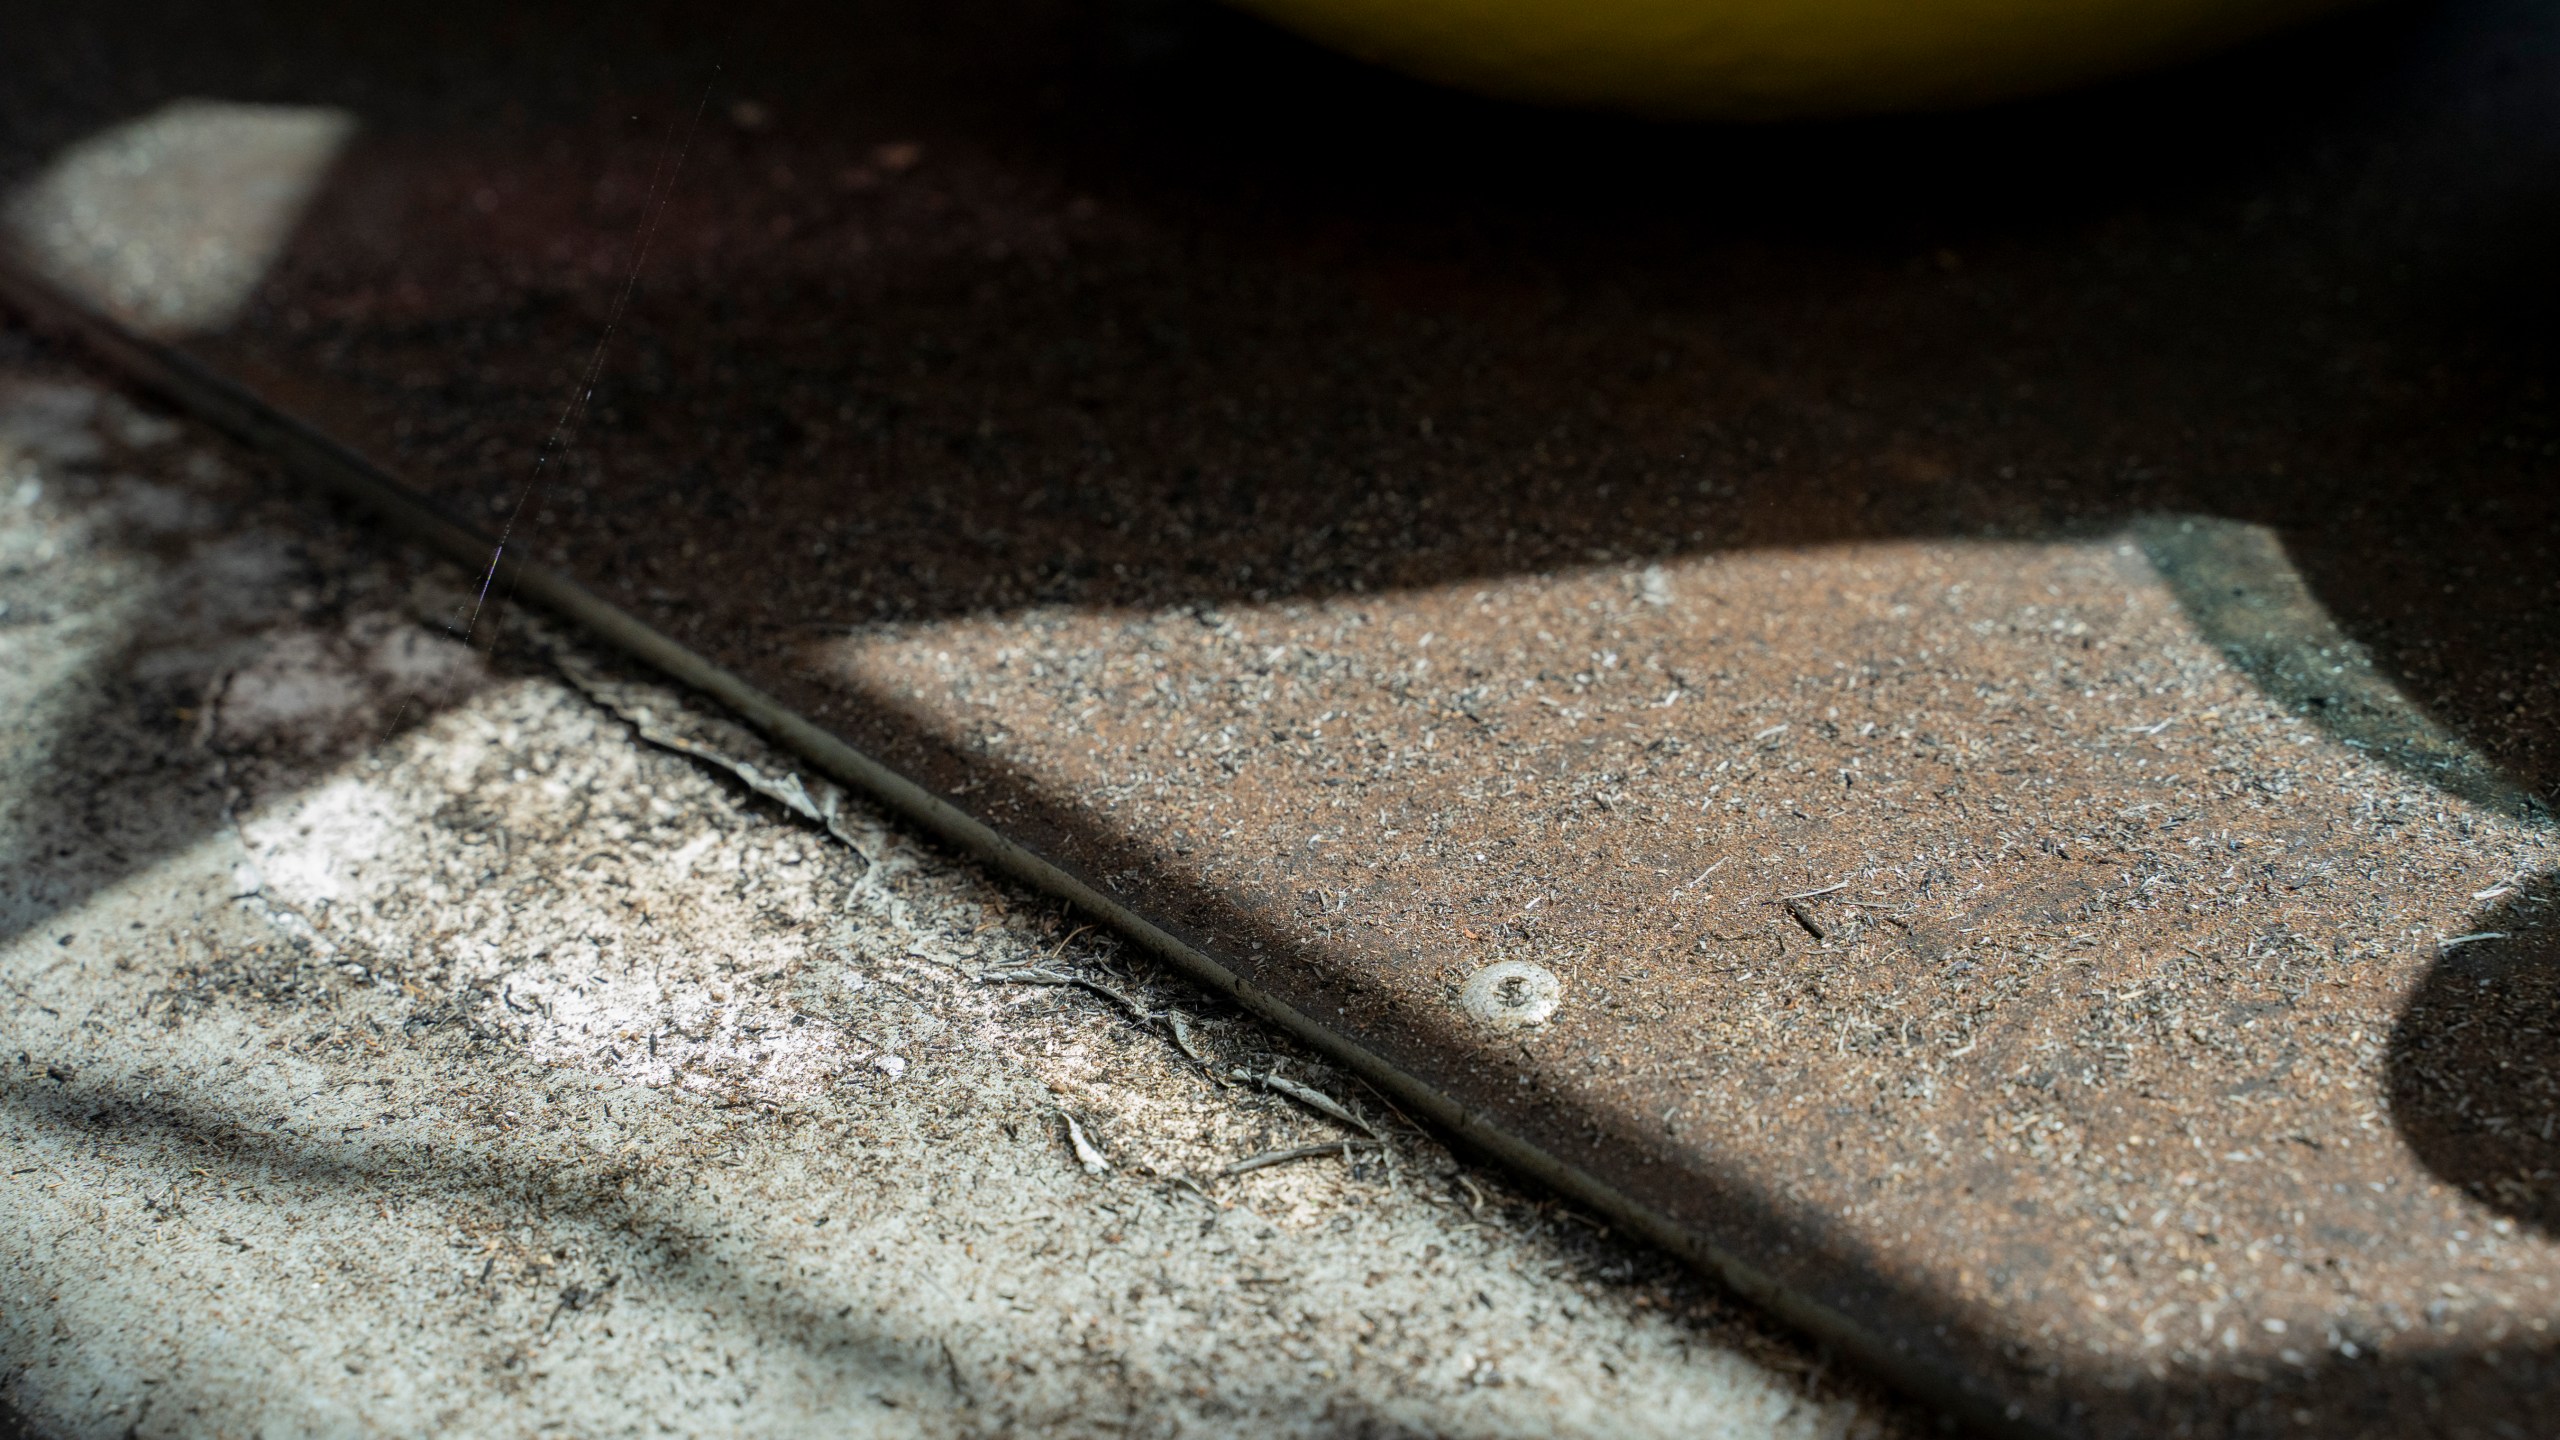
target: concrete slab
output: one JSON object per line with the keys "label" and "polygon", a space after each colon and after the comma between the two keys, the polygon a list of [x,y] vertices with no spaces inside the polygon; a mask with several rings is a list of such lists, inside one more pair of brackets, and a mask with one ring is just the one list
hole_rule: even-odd
{"label": "concrete slab", "polygon": [[[546,665],[490,664],[428,623],[468,576],[382,549],[239,453],[65,371],[0,331],[0,1216],[0,1431],[44,1436],[809,1434],[1914,1436],[1928,1426],[1654,1253],[1441,1149],[1320,1058],[858,802],[839,815],[854,850],[693,756],[650,743]],[[660,688],[591,681],[662,736],[786,774],[793,763]],[[1359,1133],[1272,1089],[1211,1078],[1238,1067],[1334,1095],[1387,1143],[1340,1153]],[[1157,1016],[1145,1023],[1086,990],[978,984],[979,973],[1032,965],[1104,984]],[[1332,1144],[1321,1156],[1222,1176],[1253,1155]],[[1108,1169],[1089,1174],[1064,1129],[1070,1116]],[[1162,1013],[1178,1006],[1202,1065],[1175,1046]]]}
{"label": "concrete slab", "polygon": [[[2560,726],[2545,281],[2555,32],[2532,7],[2478,4],[2357,20],[2223,65],[2080,101],[1937,122],[1739,135],[1522,115],[1367,78],[1256,31],[1173,13],[755,14],[632,41],[570,20],[503,55],[418,45],[431,67],[317,23],[294,98],[367,121],[260,300],[200,353],[1000,832],[1211,977],[1247,987],[1396,1086],[1931,1392],[1990,1420],[2076,1433],[2389,1433],[2529,1426],[2552,1393],[2549,1084],[2488,1059],[2540,1024]],[[1538,975],[1468,1011],[1469,980],[1500,963],[1553,976],[1553,1015],[1512,1026]],[[625,57],[620,70],[529,84],[525,52]]]}

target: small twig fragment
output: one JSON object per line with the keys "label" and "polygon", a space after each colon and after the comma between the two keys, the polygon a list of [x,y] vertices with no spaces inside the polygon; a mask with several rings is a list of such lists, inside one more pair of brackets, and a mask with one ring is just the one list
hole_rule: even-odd
{"label": "small twig fragment", "polygon": [[2526,880],[2525,871],[2517,870],[2491,886],[2471,893],[2471,899],[2475,901],[2486,901],[2501,898],[2515,891]]}
{"label": "small twig fragment", "polygon": [[1306,1159],[1338,1154],[1348,1163],[1355,1149],[1376,1148],[1377,1142],[1352,1139],[1329,1142],[1261,1153],[1226,1166],[1219,1173],[1221,1177],[1231,1177],[1264,1168]]}
{"label": "small twig fragment", "polygon": [[1230,1071],[1232,1078],[1261,1086],[1292,1099],[1375,1140],[1384,1139],[1375,1128],[1346,1107],[1321,1092],[1272,1072],[1257,1076],[1241,1069]]}
{"label": "small twig fragment", "polygon": [[1690,880],[1672,890],[1666,899],[1675,899],[1683,892],[1703,882],[1714,874],[1726,861],[1720,858]]}
{"label": "small twig fragment", "polygon": [[1558,1219],[1587,1227],[1603,1237],[1610,1233],[1610,1227],[1604,1222],[1559,1205],[1555,1212]]}
{"label": "small twig fragment", "polygon": [[1093,1143],[1073,1116],[1060,1111],[1075,1159],[1089,1176],[1101,1176],[1112,1168],[1107,1158]]}
{"label": "small twig fragment", "polygon": [[1120,1006],[1143,1024],[1153,1019],[1143,1006],[1124,993],[1099,981],[1038,967],[1026,967],[1018,969],[983,972],[976,978],[983,984],[1021,984],[1076,987],[1085,989]]}
{"label": "small twig fragment", "polygon": [[660,725],[651,708],[626,702],[603,680],[566,652],[553,654],[554,664],[566,679],[594,703],[628,724],[643,741],[719,768],[750,790],[771,800],[822,829],[868,864],[870,857],[844,824],[842,790],[822,780],[806,785],[798,775],[787,771],[767,772],[750,762],[733,758]]}
{"label": "small twig fragment", "polygon": [[1196,1064],[1207,1067],[1210,1063],[1197,1047],[1190,1031],[1188,1020],[1179,1010],[1167,1010],[1165,1017],[1170,1033],[1178,1049]]}
{"label": "small twig fragment", "polygon": [[2506,939],[2510,938],[2507,932],[2483,931],[2445,938],[2438,941],[2438,950],[2442,952],[2472,944]]}
{"label": "small twig fragment", "polygon": [[1800,903],[1791,899],[1783,905],[1787,913],[1795,923],[1819,943],[1828,937],[1823,929]]}

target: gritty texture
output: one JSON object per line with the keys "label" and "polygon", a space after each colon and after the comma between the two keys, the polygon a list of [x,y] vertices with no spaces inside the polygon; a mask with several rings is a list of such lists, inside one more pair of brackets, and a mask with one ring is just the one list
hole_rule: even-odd
{"label": "gritty texture", "polygon": [[[2283,1424],[2408,1430],[2439,1421],[2405,1371],[2426,1372],[2469,1421],[2511,1418],[2543,1392],[2510,1363],[2456,1364],[2461,1334],[2535,1350],[2560,1312],[2560,1246],[2515,1218],[2542,1214],[2560,1151],[2539,1047],[2468,1046],[2431,1117],[2388,1101],[2392,1070],[2508,1005],[2536,1025],[2560,847],[2529,804],[2511,816],[2461,801],[2275,704],[2194,622],[2134,535],[2070,544],[1778,552],[1656,568],[1654,600],[1634,572],[1152,617],[1046,614],[884,631],[827,651],[859,688],[944,717],[949,750],[988,756],[990,813],[1070,798],[1113,837],[1111,884],[1175,883],[1164,905],[1217,953],[1266,956],[1271,983],[1445,1088],[1499,1108],[1507,1125],[1893,1335],[1941,1327],[2018,1346],[2005,1360],[2021,1390],[2062,1366],[2154,1422],[2182,1391]],[[1534,961],[1563,982],[1553,1017],[1491,1038],[1465,1018],[1467,985],[1487,962]],[[2525,981],[2520,995],[2474,992],[2404,1021],[2406,997],[2444,965],[2477,962]],[[2442,1126],[2486,1127],[2500,1163],[2440,1173],[2425,1152]],[[2508,1063],[2536,1079],[2493,1112],[2456,1119]],[[2289,588],[2283,577],[2222,572],[2216,583]],[[1783,611],[1763,598],[1793,588],[1824,603]]]}
{"label": "gritty texture", "polygon": [[[32,177],[87,133],[198,92],[347,110],[360,127],[254,304],[197,352],[1076,874],[1617,1198],[1756,1268],[1863,1346],[2037,1426],[2094,1435],[2515,1430],[2553,1408],[2550,1085],[2537,1051],[2560,753],[2550,158],[2560,144],[2560,38],[2547,7],[2485,0],[2372,16],[2150,85],[1996,116],[1748,136],[1527,115],[1386,82],[1192,10],[1013,2],[947,6],[746,6],[625,26],[564,8],[480,36],[397,6],[354,27],[283,6],[295,42],[254,56],[146,6],[102,7],[13,106],[7,164]],[[1543,1025],[1493,1036],[1459,1016],[1464,978],[1504,958],[1551,969],[1563,1003]]]}
{"label": "gritty texture", "polygon": [[[556,672],[562,642],[527,630],[493,662],[441,624],[470,603],[467,577],[376,553],[241,457],[0,340],[0,1041],[0,1393],[36,1435],[454,1434],[1907,1435],[1926,1428],[1659,1258],[1451,1156],[1367,1092],[1254,1021],[1202,1000],[1091,930],[852,806],[841,841],[695,758],[653,744]],[[587,657],[586,684],[668,735],[778,774],[790,764],[715,717]],[[1075,987],[983,983],[1019,970],[1081,978],[1136,1007]],[[1235,1162],[1321,1144],[1324,1154],[1222,1176]]]}

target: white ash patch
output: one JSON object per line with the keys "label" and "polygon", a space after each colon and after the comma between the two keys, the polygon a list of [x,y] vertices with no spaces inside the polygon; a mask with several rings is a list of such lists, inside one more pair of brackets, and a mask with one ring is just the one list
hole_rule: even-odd
{"label": "white ash patch", "polygon": [[[619,725],[556,687],[515,685],[486,692],[401,743],[407,763],[373,777],[348,772],[243,818],[255,872],[269,899],[301,909],[329,942],[354,948],[385,981],[452,1000],[485,1030],[509,1037],[535,1057],[648,1085],[782,1102],[821,1093],[850,1072],[880,1078],[902,1067],[873,1064],[885,1049],[799,1002],[800,976],[839,953],[824,942],[843,899],[842,850],[817,832],[767,815],[688,761],[633,747]],[[296,670],[325,668],[324,647],[284,643],[262,659],[260,695],[307,695]],[[582,820],[593,839],[565,872],[537,872],[533,847],[569,843]],[[335,712],[256,701],[248,708],[260,731]],[[419,905],[434,907],[441,936],[422,948],[414,936]],[[667,901],[707,887],[744,904],[709,906]]]}
{"label": "white ash patch", "polygon": [[368,702],[368,692],[356,677],[332,662],[330,639],[314,633],[278,635],[255,664],[235,674],[222,697],[224,730],[234,743],[285,735],[305,737],[316,747]]}
{"label": "white ash patch", "polygon": [[262,889],[271,898],[304,908],[326,907],[365,895],[366,869],[381,858],[405,822],[392,795],[354,776],[341,776],[291,797],[280,806],[242,818],[241,830]]}

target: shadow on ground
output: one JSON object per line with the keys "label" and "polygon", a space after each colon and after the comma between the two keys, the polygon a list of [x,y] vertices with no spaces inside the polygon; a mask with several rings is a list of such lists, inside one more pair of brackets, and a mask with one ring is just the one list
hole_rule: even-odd
{"label": "shadow on ground", "polygon": [[[223,832],[241,785],[316,777],[361,751],[421,725],[488,682],[482,658],[416,621],[407,561],[365,567],[334,563],[356,540],[345,516],[322,499],[279,486],[257,457],[201,442],[128,444],[116,439],[115,398],[26,354],[22,336],[0,336],[13,372],[0,377],[0,451],[42,454],[34,501],[9,522],[40,538],[26,549],[47,558],[11,567],[0,612],[21,655],[58,671],[14,696],[0,817],[0,941],[32,930],[168,856]],[[54,438],[32,446],[34,418],[48,407],[70,418],[47,423]]]}
{"label": "shadow on ground", "polygon": [[[83,132],[190,94],[345,106],[369,126],[257,307],[207,351],[404,468],[466,516],[507,516],[656,214],[655,247],[580,436],[528,510],[531,544],[675,635],[768,655],[848,627],[1053,604],[1141,609],[1341,594],[1647,557],[1888,537],[2081,534],[2168,512],[2267,526],[2328,618],[2413,704],[2529,792],[2560,783],[2560,594],[2548,583],[2555,530],[2551,244],[2560,234],[2560,31],[2541,8],[2481,2],[2364,13],[2220,62],[2079,97],[1977,115],[1799,130],[1672,130],[1490,106],[1373,75],[1244,22],[1177,6],[554,11],[481,27],[450,12],[347,20],[280,6],[257,22],[102,9],[12,48],[43,59],[7,121],[13,176]],[[2510,1154],[2438,1122],[2497,1093],[2475,1076],[2394,1089],[2405,1132],[2443,1175],[2495,1187]],[[2496,1392],[2499,1366],[2466,1352],[2358,1383],[2413,1407],[2373,1421],[2428,1426],[2422,1394]],[[2198,1381],[2235,1433],[2284,1427],[2317,1372]],[[2394,1054],[2471,1054],[2439,1034],[2460,984],[2430,980]],[[2332,698],[2288,680],[2277,697],[2319,720]],[[2440,968],[2487,963],[2508,950],[2463,946]]]}
{"label": "shadow on ground", "polygon": [[[2560,32],[2541,9],[2492,0],[2368,11],[2224,60],[2075,97],[1969,115],[1768,130],[1665,127],[1491,105],[1381,76],[1204,6],[989,3],[958,12],[804,8],[344,16],[281,4],[250,18],[136,5],[18,24],[32,65],[6,111],[0,175],[22,182],[77,137],[191,95],[340,107],[365,127],[257,305],[208,351],[495,529],[520,511],[524,543],[681,637],[748,636],[770,651],[861,625],[1056,604],[1137,609],[1362,592],[1622,559],[1893,537],[2078,534],[2184,513],[2260,526],[2308,589],[2292,647],[2262,644],[2261,611],[2183,587],[2198,620],[2286,706],[2363,744],[2364,696],[2324,690],[2300,636],[2355,646],[2416,725],[2476,754],[2493,780],[2451,786],[2471,800],[2540,813],[2560,775],[2560,594],[2546,580],[2560,526],[2548,246],[2559,233]],[[649,256],[568,451],[538,462],[647,236]],[[2442,744],[2377,751],[2443,786]]]}
{"label": "shadow on ground", "polygon": [[672,1185],[640,1163],[582,1169],[433,1140],[336,1152],[323,1139],[275,1129],[270,1121],[162,1094],[50,1082],[21,1072],[7,1081],[0,1104],[27,1122],[86,1135],[95,1145],[139,1157],[174,1181],[191,1174],[255,1175],[285,1195],[308,1195],[322,1205],[356,1205],[362,1197],[396,1193],[406,1202],[452,1207],[467,1199],[518,1217],[537,1217],[541,1230],[597,1254],[626,1256],[645,1270],[649,1286],[673,1293],[688,1313],[714,1301],[741,1315],[759,1334],[802,1348],[810,1364],[844,1364],[849,1355],[867,1378],[902,1393],[949,1394],[943,1359],[927,1335],[894,1336],[813,1299],[762,1274],[721,1243],[734,1220],[700,1212]]}
{"label": "shadow on ground", "polygon": [[2550,1233],[2560,1233],[2560,1060],[2560,882],[2545,876],[2521,877],[2475,920],[2475,934],[2452,941],[2415,990],[2390,1040],[2389,1111],[2402,1136],[2430,1169],[2497,1211]]}
{"label": "shadow on ground", "polygon": [[[573,449],[543,472],[526,538],[679,635],[758,635],[771,647],[850,626],[1055,604],[1142,609],[1344,594],[1622,559],[1893,537],[2078,534],[2170,513],[2268,526],[2330,620],[2415,702],[2527,791],[2560,783],[2560,600],[2543,578],[2560,525],[2548,246],[2560,230],[2555,30],[2542,10],[2484,2],[2367,12],[2202,68],[1989,114],[1793,129],[1668,128],[1491,105],[1386,78],[1204,8],[985,4],[961,13],[795,9],[511,20],[510,51],[434,26],[410,56],[287,8],[267,29],[300,37],[245,76],[211,44],[148,87],[113,85],[129,113],[193,90],[349,106],[370,126],[249,317],[209,351],[402,466],[461,514],[496,526],[515,506],[647,232],[651,252]],[[2328,696],[2286,697],[2317,721]]]}

